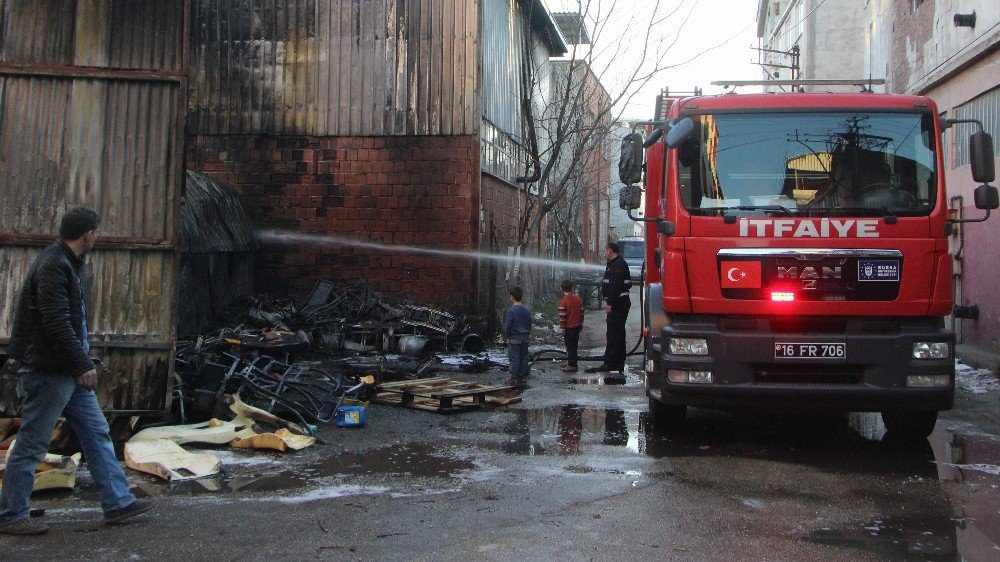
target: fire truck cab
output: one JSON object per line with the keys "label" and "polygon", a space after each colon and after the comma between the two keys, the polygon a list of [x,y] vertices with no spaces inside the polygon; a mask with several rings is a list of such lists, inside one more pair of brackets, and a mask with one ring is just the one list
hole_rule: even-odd
{"label": "fire truck cab", "polygon": [[[957,218],[948,216],[941,137],[944,128],[977,122],[940,119],[933,101],[926,97],[869,93],[787,93],[694,96],[673,102],[665,119],[645,123],[648,137],[635,132],[624,140],[619,174],[628,191],[621,204],[630,212],[638,207],[644,190],[646,228],[645,329],[645,388],[657,427],[676,427],[682,423],[688,406],[879,411],[891,434],[927,436],[934,427],[938,411],[953,407],[955,334],[945,326],[952,309],[952,262],[947,237]],[[986,185],[994,179],[992,140],[980,124],[969,140],[977,206],[988,214],[998,206],[997,188]]]}

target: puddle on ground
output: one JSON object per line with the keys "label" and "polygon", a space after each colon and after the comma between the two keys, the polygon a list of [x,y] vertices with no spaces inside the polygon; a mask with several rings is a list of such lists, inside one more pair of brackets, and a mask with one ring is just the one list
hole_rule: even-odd
{"label": "puddle on ground", "polygon": [[620,386],[626,384],[627,380],[624,376],[596,376],[592,377],[575,377],[568,380],[567,382],[571,384],[605,386]]}
{"label": "puddle on ground", "polygon": [[1000,440],[988,436],[963,434],[945,429],[938,429],[928,439],[933,449],[938,477],[955,502],[955,521],[958,551],[966,560],[1000,560]]}
{"label": "puddle on ground", "polygon": [[357,452],[341,453],[304,468],[300,472],[311,478],[346,475],[388,475],[433,478],[450,478],[461,472],[474,469],[476,465],[472,461],[442,455],[440,447],[430,444],[417,443]]}
{"label": "puddle on ground", "polygon": [[[264,461],[257,463],[247,459],[229,464],[224,463],[220,474],[213,477],[175,482],[166,482],[147,475],[129,471],[134,486],[147,496],[195,496],[214,494],[248,493],[266,495],[294,490],[306,490],[317,482],[327,482],[331,477],[350,476],[387,476],[425,478],[452,478],[477,468],[473,462],[443,455],[438,447],[428,444],[408,444],[365,451],[337,453],[330,457],[289,469],[288,464],[279,460],[274,462]],[[94,501],[99,500],[99,491],[95,485],[89,483],[82,486],[72,495],[81,500]],[[255,467],[259,465],[266,468],[248,471],[246,466]]]}
{"label": "puddle on ground", "polygon": [[901,556],[905,558],[940,558],[953,559],[957,549],[955,528],[948,519],[929,517],[925,519],[894,520],[886,519],[876,519],[843,528],[822,528],[809,533],[808,540],[830,546],[855,548],[874,552],[881,558],[892,558]]}
{"label": "puddle on ground", "polygon": [[[880,557],[1000,559],[1000,440],[939,429],[926,442],[907,445],[882,441],[885,431],[878,414],[852,414],[847,425],[843,416],[763,413],[730,413],[692,410],[685,430],[666,434],[649,431],[647,412],[569,404],[533,409],[511,409],[503,414],[508,420],[501,428],[501,439],[471,445],[519,456],[580,456],[585,461],[564,467],[570,473],[584,474],[608,472],[590,462],[604,455],[621,453],[661,458],[731,457],[766,458],[776,463],[809,464],[834,472],[916,485],[939,482],[953,501],[954,513],[927,512],[924,517],[904,509],[902,518],[892,508],[885,518],[814,529],[807,534],[808,541],[867,549]],[[240,493],[269,496],[298,492],[326,492],[315,484],[349,486],[351,482],[336,477],[404,477],[460,480],[479,470],[474,461],[450,453],[442,444],[415,443],[333,455],[290,469],[279,457],[271,463],[243,459],[224,466],[220,477],[171,484],[144,478],[137,486],[148,495],[190,495]],[[91,485],[78,492],[78,497],[97,498],[97,490]],[[455,444],[464,447],[470,444],[458,438]]]}
{"label": "puddle on ground", "polygon": [[[927,439],[936,469],[936,476],[952,499],[955,506],[954,524],[955,548],[942,554],[958,551],[963,559],[974,560],[1000,560],[1000,440],[990,436],[961,433],[940,427],[945,423],[939,422],[938,428]],[[886,431],[880,415],[876,413],[852,413],[849,418],[850,426],[868,441],[879,441],[885,437]],[[930,542],[930,546],[939,546],[939,542]],[[925,550],[920,552],[926,554],[935,552]]]}
{"label": "puddle on ground", "polygon": [[640,416],[644,416],[644,412],[597,408],[574,405],[565,405],[534,409],[517,409],[510,412],[516,417],[502,429],[509,439],[501,444],[501,451],[508,454],[533,456],[540,455],[582,455],[597,446],[622,447],[634,453],[640,453]]}
{"label": "puddle on ground", "polygon": [[619,386],[627,384],[629,381],[636,382],[640,382],[633,374],[635,367],[626,364],[623,371],[619,372],[595,373],[586,373],[585,369],[581,370],[580,375],[571,378],[565,381],[570,384],[604,386]]}

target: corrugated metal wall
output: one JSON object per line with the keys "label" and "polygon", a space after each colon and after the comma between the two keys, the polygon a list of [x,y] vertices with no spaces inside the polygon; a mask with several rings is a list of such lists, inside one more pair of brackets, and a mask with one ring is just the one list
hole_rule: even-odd
{"label": "corrugated metal wall", "polygon": [[516,0],[483,0],[483,116],[492,124],[518,141],[522,138],[520,105],[521,75],[525,46],[523,16]]}
{"label": "corrugated metal wall", "polygon": [[476,0],[194,0],[192,18],[199,23],[192,31],[192,91],[188,128],[193,134],[295,134],[317,136],[362,136],[478,134],[480,109],[477,82],[478,9]]}
{"label": "corrugated metal wall", "polygon": [[[996,139],[1000,136],[1000,87],[995,87],[990,90],[963,104],[955,107],[955,117],[962,119],[978,119],[983,123],[984,129]],[[970,156],[968,138],[970,128],[961,127],[949,129],[952,134],[957,134],[959,141],[955,143],[955,157],[952,163],[952,169],[970,165]],[[994,156],[1000,156],[1000,142],[994,141]]]}
{"label": "corrugated metal wall", "polygon": [[97,208],[104,218],[97,248],[89,258],[93,274],[89,305],[93,353],[106,361],[98,389],[103,408],[128,412],[162,410],[167,406],[175,322],[174,306],[177,260],[179,198],[183,179],[183,117],[186,86],[187,2],[149,2],[142,0],[0,0],[0,272],[0,347],[9,339],[12,310],[30,263],[51,240],[64,210],[82,204]]}

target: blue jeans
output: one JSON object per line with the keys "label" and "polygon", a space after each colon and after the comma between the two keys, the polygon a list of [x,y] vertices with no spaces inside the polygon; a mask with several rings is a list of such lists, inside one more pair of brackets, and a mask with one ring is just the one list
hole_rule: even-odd
{"label": "blue jeans", "polygon": [[529,361],[528,341],[518,343],[508,343],[509,372],[512,379],[519,381],[525,381],[528,377],[530,368]]}
{"label": "blue jeans", "polygon": [[44,459],[49,447],[52,432],[59,417],[64,416],[71,426],[80,443],[93,480],[100,488],[102,509],[107,512],[126,507],[135,501],[121,466],[116,458],[108,424],[97,401],[95,393],[78,386],[75,379],[67,375],[33,370],[21,370],[19,384],[24,393],[21,423],[14,447],[9,451],[0,499],[0,524],[12,523],[29,517],[29,499],[33,486],[35,469]]}

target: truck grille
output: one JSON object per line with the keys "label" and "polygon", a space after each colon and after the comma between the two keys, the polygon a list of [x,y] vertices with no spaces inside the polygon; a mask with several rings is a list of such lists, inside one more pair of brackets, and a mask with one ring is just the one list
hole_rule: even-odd
{"label": "truck grille", "polygon": [[848,365],[827,365],[787,364],[777,365],[754,365],[754,383],[765,385],[771,384],[778,385],[827,386],[846,386],[857,385],[862,382],[864,374],[864,367]]}
{"label": "truck grille", "polygon": [[762,248],[754,249],[721,249],[717,257],[721,284],[723,260],[729,264],[744,262],[759,264],[760,288],[721,288],[722,294],[726,299],[751,300],[769,300],[769,292],[775,290],[795,292],[796,301],[891,301],[898,297],[903,268],[902,253],[896,250],[879,250]]}

